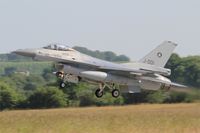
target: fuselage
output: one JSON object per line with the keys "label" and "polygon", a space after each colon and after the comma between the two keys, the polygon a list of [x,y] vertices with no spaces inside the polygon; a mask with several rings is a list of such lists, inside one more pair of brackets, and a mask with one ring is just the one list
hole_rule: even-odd
{"label": "fuselage", "polygon": [[119,69],[119,68],[139,70],[146,70],[154,72],[158,74],[162,74],[163,75],[168,76],[171,74],[171,70],[169,69],[164,68],[151,65],[137,62],[127,63],[115,63],[99,59],[86,55],[75,50],[70,48],[69,50],[63,51],[59,50],[55,50],[40,48],[42,49],[34,49],[35,55],[33,58],[36,60],[45,61],[50,61],[59,62],[72,65],[76,63],[83,65],[80,67],[85,67],[90,66],[91,69],[91,66],[101,67],[108,68],[114,68]]}

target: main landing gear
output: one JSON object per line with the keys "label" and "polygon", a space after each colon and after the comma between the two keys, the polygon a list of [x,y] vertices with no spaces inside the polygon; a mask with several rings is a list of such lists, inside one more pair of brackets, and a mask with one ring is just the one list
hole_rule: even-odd
{"label": "main landing gear", "polygon": [[103,95],[104,94],[102,90],[101,89],[97,89],[95,92],[95,94],[97,98],[101,98]]}
{"label": "main landing gear", "polygon": [[111,90],[113,91],[111,92],[113,97],[116,98],[118,98],[120,94],[120,91],[117,89],[116,88],[115,84],[110,85],[106,84],[101,84],[103,83],[99,84],[99,88],[95,91],[95,94],[97,98],[101,98],[104,94],[104,88],[107,87]]}
{"label": "main landing gear", "polygon": [[[99,87],[95,92],[95,94],[97,98],[101,98],[104,94],[104,90],[106,86],[107,87],[111,90],[111,93],[114,98],[118,98],[120,94],[120,92],[117,88],[116,90],[116,86],[113,82],[113,84],[101,83],[100,82]],[[60,88],[64,88],[68,85],[66,84],[67,82],[74,83],[78,83],[81,79],[82,78],[69,74],[64,74],[64,72],[58,72],[57,71],[56,76],[62,80],[60,83]]]}
{"label": "main landing gear", "polygon": [[120,93],[121,92],[117,89],[114,89],[112,92],[112,96],[116,98],[119,97]]}

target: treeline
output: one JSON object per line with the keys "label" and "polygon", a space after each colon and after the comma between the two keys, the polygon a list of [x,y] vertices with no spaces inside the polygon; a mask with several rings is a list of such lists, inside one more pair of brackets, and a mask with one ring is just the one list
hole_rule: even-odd
{"label": "treeline", "polygon": [[95,51],[90,50],[84,47],[80,47],[76,46],[72,48],[74,48],[74,49],[80,52],[91,56],[94,57],[105,60],[115,62],[126,62],[130,61],[129,57],[128,57],[124,55],[117,55],[113,52],[112,51],[108,51],[102,52],[97,50]]}
{"label": "treeline", "polygon": [[176,82],[181,83],[186,85],[200,88],[200,56],[190,56],[181,58],[178,54],[173,54],[169,60],[166,66],[166,67],[171,69],[172,71],[172,73],[170,77],[171,80]]}
{"label": "treeline", "polygon": [[33,61],[32,58],[22,56],[14,54],[15,53],[11,53],[7,54],[0,54],[0,61],[3,62],[12,61],[16,62],[21,61],[19,62],[26,61]]}
{"label": "treeline", "polygon": [[62,89],[58,87],[60,82],[54,75],[50,73],[50,70],[45,70],[42,76],[38,75],[29,75],[29,76],[18,74],[12,74],[8,76],[0,78],[0,110],[9,109],[31,109],[48,108],[69,107],[92,106],[120,105],[130,104],[147,103],[169,103],[188,102],[192,102],[195,100],[200,100],[200,90],[194,90],[186,92],[175,92],[171,91],[167,92],[162,90],[158,91],[143,91],[142,93],[128,94],[123,94],[118,98],[113,98],[108,88],[105,89],[105,95],[101,98],[97,98],[94,94],[97,87],[93,85],[85,83],[73,84],[68,84],[66,88]]}
{"label": "treeline", "polygon": [[1,77],[0,80],[0,108],[1,110],[5,109],[24,108],[53,108],[58,107],[81,106],[86,106],[95,105],[99,106],[106,105],[113,105],[117,104],[119,105],[124,103],[122,97],[118,98],[119,99],[112,98],[111,94],[107,93],[103,99],[99,99],[94,95],[95,89],[96,91],[97,86],[91,85],[86,83],[74,84],[68,84],[67,88],[62,89],[58,87],[60,82],[54,75],[50,73],[50,70],[44,70],[44,73],[41,75],[29,75],[29,76],[18,74],[12,74],[5,77]]}
{"label": "treeline", "polygon": [[[183,92],[175,92],[171,91],[167,92],[162,90],[158,91],[143,91],[142,93],[130,94],[123,94],[117,99],[112,97],[110,93],[108,88],[105,89],[106,94],[100,99],[95,97],[94,93],[97,87],[93,85],[85,83],[75,84],[68,84],[66,88],[62,89],[58,87],[60,81],[51,73],[56,70],[54,70],[54,64],[48,63],[48,65],[41,68],[37,67],[34,69],[41,69],[40,72],[36,74],[29,68],[30,74],[15,72],[17,69],[13,66],[8,66],[4,68],[3,75],[0,76],[0,110],[8,109],[31,108],[53,108],[60,107],[83,106],[91,106],[120,105],[128,104],[147,103],[165,103],[188,102],[192,102],[200,99],[200,89],[196,89]],[[181,58],[177,54],[173,54],[170,59],[166,66],[172,69],[172,74],[170,78],[174,81],[190,86],[196,87],[196,88],[200,87],[200,56],[193,56]],[[106,56],[101,55],[103,52],[99,55],[102,59],[112,60],[116,60],[117,56],[116,54],[110,59],[106,58]],[[84,53],[100,58],[96,55],[91,55],[92,51],[88,53],[86,52],[91,50],[88,50],[86,48]],[[126,61],[126,60],[118,58],[117,61]],[[97,51],[93,53],[98,53]]]}
{"label": "treeline", "polygon": [[5,62],[0,62],[0,75],[8,75],[12,73],[20,73],[27,72],[33,74],[38,74],[36,75],[42,74],[43,70],[52,66],[52,62],[46,62],[30,61],[13,61],[15,62],[11,61],[7,61]]}

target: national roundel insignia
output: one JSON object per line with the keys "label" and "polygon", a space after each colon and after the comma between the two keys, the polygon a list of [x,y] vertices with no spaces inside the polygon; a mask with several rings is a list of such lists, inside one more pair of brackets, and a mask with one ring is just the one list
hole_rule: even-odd
{"label": "national roundel insignia", "polygon": [[162,53],[160,52],[158,52],[157,55],[160,59],[162,57]]}

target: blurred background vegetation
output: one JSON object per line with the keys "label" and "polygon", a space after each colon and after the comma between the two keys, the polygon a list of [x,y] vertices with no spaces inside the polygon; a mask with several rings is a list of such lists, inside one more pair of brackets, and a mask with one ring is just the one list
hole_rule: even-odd
{"label": "blurred background vegetation", "polygon": [[[103,98],[99,99],[95,97],[94,93],[97,87],[97,86],[86,83],[74,84],[68,84],[66,88],[62,89],[58,87],[60,81],[51,73],[55,71],[53,62],[38,62],[34,61],[30,58],[20,56],[13,54],[0,54],[0,110],[9,109],[19,109],[42,108],[71,107],[72,106],[76,107],[79,106],[94,106],[117,105],[133,104],[146,103],[168,103],[191,102],[200,101],[200,56],[190,56],[181,58],[178,54],[173,54],[165,67],[172,69],[172,74],[169,78],[173,81],[187,85],[189,88],[183,91],[178,92],[176,91],[169,91],[167,92],[162,90],[158,91],[143,91],[142,93],[128,94],[123,94],[117,99],[112,97],[107,88],[106,93]],[[117,55],[110,51],[103,52],[99,51],[91,51],[86,48],[82,47],[73,47],[77,50],[83,53],[102,59],[114,62],[129,62],[130,60],[127,56],[123,55]]]}

